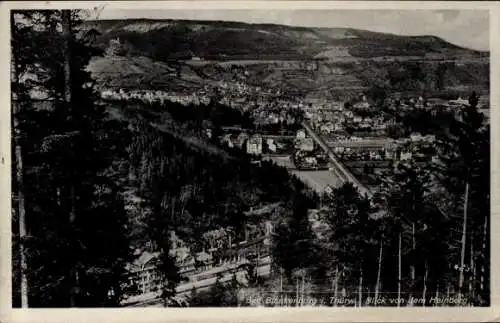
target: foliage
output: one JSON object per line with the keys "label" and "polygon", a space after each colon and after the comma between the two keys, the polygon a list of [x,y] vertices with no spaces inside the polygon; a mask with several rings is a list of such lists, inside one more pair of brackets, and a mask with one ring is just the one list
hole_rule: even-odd
{"label": "foliage", "polygon": [[[73,35],[71,39],[71,80],[65,79],[63,65],[66,61],[63,56],[65,40],[59,31],[61,24],[61,11],[48,11],[13,12],[13,56],[16,67],[13,90],[22,111],[15,116],[19,121],[18,130],[21,134],[21,146],[23,150],[24,188],[28,237],[25,242],[28,267],[29,297],[29,307],[55,307],[68,306],[72,297],[75,304],[82,307],[116,306],[120,299],[122,278],[125,272],[125,265],[130,259],[126,228],[127,220],[117,176],[121,171],[119,163],[111,158],[121,154],[116,145],[121,125],[107,121],[103,107],[96,104],[96,96],[89,75],[84,69],[91,56],[97,53],[89,44]],[[37,108],[31,94],[36,88],[47,95],[50,108],[43,110]],[[64,89],[71,86],[72,99],[69,105],[62,100]],[[79,22],[77,12],[72,12],[72,27],[77,30]],[[70,221],[71,212],[76,213],[75,221]],[[18,299],[14,296],[13,303],[18,305]],[[14,252],[14,259],[20,256]]]}

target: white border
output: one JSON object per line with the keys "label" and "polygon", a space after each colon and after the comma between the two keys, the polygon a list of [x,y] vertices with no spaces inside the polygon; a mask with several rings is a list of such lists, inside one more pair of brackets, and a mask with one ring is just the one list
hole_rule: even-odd
{"label": "white border", "polygon": [[[495,125],[498,118],[498,105],[500,101],[500,70],[499,66],[500,48],[500,2],[461,2],[353,1],[324,2],[318,1],[166,1],[65,2],[45,2],[28,1],[24,2],[0,2],[0,39],[4,42],[0,48],[0,64],[2,71],[0,82],[0,156],[0,244],[0,322],[93,322],[97,321],[114,322],[131,322],[192,321],[215,322],[241,321],[260,322],[280,321],[293,322],[415,322],[437,321],[450,322],[500,321],[500,298],[498,276],[500,269],[498,258],[499,237],[495,234],[499,229],[498,217],[499,213],[499,185],[496,165],[500,165],[500,155],[495,148],[500,137],[500,129]],[[491,292],[492,307],[488,308],[368,308],[354,309],[332,308],[246,308],[160,309],[152,308],[138,309],[126,308],[101,310],[97,309],[75,309],[11,310],[11,249],[10,148],[10,41],[9,9],[36,9],[76,8],[88,9],[105,5],[107,10],[118,9],[176,9],[203,10],[203,8],[218,9],[285,9],[289,10],[364,9],[432,10],[441,9],[481,9],[490,10],[490,22],[491,110],[490,115],[492,136],[491,173],[491,204],[492,208],[491,245]]]}

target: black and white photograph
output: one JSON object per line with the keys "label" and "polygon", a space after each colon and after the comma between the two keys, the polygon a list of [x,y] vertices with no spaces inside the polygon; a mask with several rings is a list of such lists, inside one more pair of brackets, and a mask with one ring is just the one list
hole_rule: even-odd
{"label": "black and white photograph", "polygon": [[486,9],[403,10],[399,9],[213,9],[202,5],[198,10],[154,8],[142,9],[106,7],[10,10],[10,117],[11,253],[12,308],[189,308],[193,307],[370,308],[491,307],[492,301],[490,250],[490,11]]}

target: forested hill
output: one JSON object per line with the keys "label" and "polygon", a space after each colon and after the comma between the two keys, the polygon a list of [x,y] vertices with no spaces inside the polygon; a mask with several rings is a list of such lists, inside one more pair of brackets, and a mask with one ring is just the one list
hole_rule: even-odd
{"label": "forested hill", "polygon": [[434,36],[403,36],[346,28],[320,28],[298,27],[268,24],[250,24],[237,22],[135,19],[128,20],[109,20],[87,21],[84,27],[96,29],[101,35],[97,37],[97,44],[101,47],[106,48],[112,39],[120,38],[126,46],[126,51],[134,55],[147,56],[160,60],[183,58],[194,56],[218,60],[245,59],[287,59],[300,60],[318,58],[340,58],[344,57],[359,58],[390,57],[409,57],[414,56],[445,59],[458,58],[476,58],[485,53],[459,47]]}
{"label": "forested hill", "polygon": [[86,21],[82,28],[93,31],[93,44],[106,52],[105,57],[94,57],[88,67],[99,86],[106,88],[158,88],[191,92],[194,88],[215,82],[241,80],[240,74],[245,71],[245,84],[272,88],[287,88],[291,93],[341,100],[371,89],[375,86],[385,88],[388,92],[406,91],[432,95],[433,91],[458,93],[473,84],[478,92],[487,92],[489,88],[489,54],[459,47],[433,36],[402,36],[343,28],[311,28],[276,25],[262,25],[233,22],[160,20],[135,19],[131,20],[110,20]]}
{"label": "forested hill", "polygon": [[[129,166],[127,171],[123,173],[120,181],[124,183],[125,201],[128,206],[130,220],[134,223],[132,244],[136,247],[144,248],[144,239],[152,238],[149,233],[141,230],[151,225],[151,218],[142,218],[143,208],[153,211],[155,207],[153,201],[158,199],[157,212],[168,215],[170,226],[184,242],[194,249],[201,248],[204,244],[198,237],[211,230],[229,227],[234,228],[237,239],[244,239],[244,225],[250,223],[258,224],[264,219],[258,218],[248,219],[243,212],[273,203],[288,204],[298,194],[304,193],[314,199],[314,195],[297,178],[290,176],[284,168],[280,168],[270,163],[253,164],[243,152],[222,149],[217,142],[217,138],[209,139],[204,135],[203,128],[208,124],[217,127],[224,125],[226,121],[245,119],[242,116],[226,111],[224,106],[207,106],[183,105],[170,102],[149,104],[137,101],[123,101],[121,102],[108,102],[106,106],[111,120],[121,125],[122,147],[129,153],[128,158],[121,161]],[[137,201],[150,201],[145,204]]]}

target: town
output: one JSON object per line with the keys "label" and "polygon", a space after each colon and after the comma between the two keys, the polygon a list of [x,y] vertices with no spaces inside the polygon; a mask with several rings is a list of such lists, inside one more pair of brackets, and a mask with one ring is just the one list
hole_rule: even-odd
{"label": "town", "polygon": [[[217,93],[218,104],[227,105],[243,113],[249,113],[255,125],[252,129],[244,129],[238,124],[222,127],[222,133],[216,138],[212,138],[213,129],[203,129],[207,140],[217,140],[221,145],[231,149],[239,149],[256,160],[268,160],[287,169],[290,173],[295,175],[321,196],[327,196],[345,182],[336,169],[328,154],[302,125],[307,123],[314,133],[322,139],[348,171],[371,196],[382,183],[384,172],[402,162],[414,161],[419,164],[426,165],[436,161],[435,135],[415,132],[402,132],[395,136],[392,128],[404,128],[396,119],[395,114],[423,111],[440,111],[458,113],[458,108],[469,103],[460,97],[450,100],[416,97],[402,99],[396,96],[386,100],[385,110],[372,106],[366,95],[360,94],[358,101],[353,104],[338,101],[330,102],[289,99],[280,95],[279,91],[270,91],[256,100],[254,95],[262,89],[243,86],[238,83],[221,82],[212,87],[207,86],[202,91],[188,94],[165,92],[158,90],[116,90],[106,89],[100,93],[104,101],[119,101],[136,100],[148,103],[162,103],[175,102],[184,105],[209,105],[215,98],[209,93]],[[267,233],[255,236],[251,240],[261,241],[249,243],[248,238],[238,244],[230,244],[231,237],[223,232],[209,232],[208,235],[216,234],[219,247],[207,246],[207,250],[194,255],[185,247],[177,248],[174,252],[187,283],[178,287],[178,295],[184,295],[193,289],[206,290],[222,275],[222,281],[228,282],[235,273],[239,278],[245,280],[242,270],[251,258],[256,262],[260,275],[265,276],[270,274],[270,258],[262,239],[268,239],[272,229],[268,229]],[[125,304],[136,306],[156,303],[158,284],[154,263],[155,255],[144,251],[134,265],[134,274],[130,278],[130,286],[134,291]],[[481,97],[479,104],[483,112],[488,114],[488,97]],[[315,227],[321,226],[316,219],[318,210],[310,210],[310,219]],[[235,253],[222,261],[213,256],[223,249],[225,254]],[[225,238],[229,246],[222,245]]]}
{"label": "town", "polygon": [[[411,97],[403,99],[396,97],[387,99],[385,110],[371,106],[365,94],[360,94],[359,101],[351,105],[344,102],[322,102],[318,100],[309,101],[296,99],[290,100],[280,96],[279,91],[255,100],[255,95],[260,89],[241,85],[237,82],[233,83],[221,82],[215,86],[207,86],[201,92],[187,94],[164,92],[157,90],[102,90],[101,97],[105,100],[138,100],[149,103],[160,102],[175,102],[184,105],[205,105],[215,98],[210,93],[218,93],[220,104],[230,104],[232,109],[249,113],[255,125],[254,129],[244,129],[239,125],[226,126],[216,140],[230,148],[235,147],[244,151],[248,154],[271,160],[297,174],[320,193],[336,186],[339,181],[329,170],[332,166],[326,154],[305,131],[301,124],[306,121],[328,145],[347,168],[362,180],[364,185],[370,186],[377,185],[377,175],[383,170],[394,165],[394,161],[406,161],[413,160],[425,164],[435,159],[433,148],[436,135],[408,131],[394,136],[393,129],[403,127],[391,112],[433,111],[458,112],[458,107],[469,103],[460,97],[448,100],[433,98]],[[479,104],[480,110],[488,116],[488,96],[481,96]],[[211,139],[212,129],[205,129],[206,136]],[[316,175],[311,175],[311,171],[316,171]]]}

